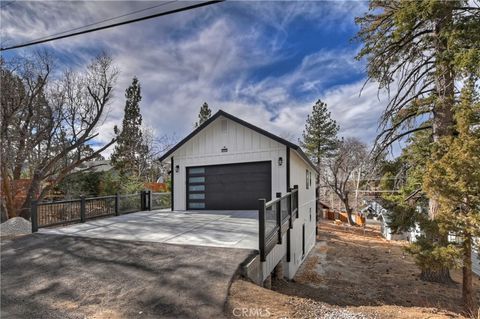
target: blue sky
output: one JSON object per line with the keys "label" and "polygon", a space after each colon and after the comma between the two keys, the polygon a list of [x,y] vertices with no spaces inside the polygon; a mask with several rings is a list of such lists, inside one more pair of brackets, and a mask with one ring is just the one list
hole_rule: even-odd
{"label": "blue sky", "polygon": [[[306,117],[317,98],[325,101],[341,128],[340,135],[355,136],[370,144],[376,135],[378,119],[386,103],[385,95],[378,96],[376,83],[368,84],[360,97],[360,90],[365,80],[364,63],[353,59],[361,44],[351,41],[358,30],[353,18],[367,11],[367,2],[351,1],[279,2],[228,1],[219,4],[156,19],[57,41],[44,45],[18,50],[8,54],[26,54],[44,46],[57,54],[64,66],[81,67],[102,49],[111,54],[120,71],[114,98],[99,130],[100,136],[97,142],[101,144],[112,137],[114,124],[121,124],[124,104],[124,91],[135,75],[141,81],[143,98],[141,106],[145,124],[153,130],[157,136],[174,135],[179,139],[191,131],[201,105],[206,100],[214,111],[222,109],[295,142],[301,135]],[[159,4],[158,2],[117,2],[113,1],[91,2],[30,2],[18,1],[3,7],[1,14],[1,29],[2,45],[25,41]],[[177,1],[147,12],[162,10],[186,4]]]}

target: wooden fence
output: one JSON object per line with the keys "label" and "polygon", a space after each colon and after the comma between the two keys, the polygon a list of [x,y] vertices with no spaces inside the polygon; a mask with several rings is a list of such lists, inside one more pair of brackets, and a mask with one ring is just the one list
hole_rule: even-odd
{"label": "wooden fence", "polygon": [[[345,223],[348,223],[348,216],[346,212],[336,212],[329,210],[327,213],[327,219],[332,220],[337,220],[337,219]],[[366,220],[364,216],[359,215],[353,212],[352,217],[353,221],[357,224],[361,226],[365,225]]]}

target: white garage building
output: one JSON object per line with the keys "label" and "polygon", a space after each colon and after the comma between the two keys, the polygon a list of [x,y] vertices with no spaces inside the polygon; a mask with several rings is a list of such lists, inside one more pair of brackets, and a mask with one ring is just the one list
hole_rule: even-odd
{"label": "white garage building", "polygon": [[[316,169],[299,146],[277,136],[225,112],[220,110],[161,157],[159,161],[171,161],[172,199],[172,210],[259,210],[259,199],[263,198],[269,201],[276,198],[280,193],[284,196],[293,186],[298,186],[298,218],[292,221],[291,227],[285,235],[285,240],[271,251],[266,261],[262,263],[264,276],[279,262],[283,261],[285,275],[291,279],[315,243],[316,230],[315,179]],[[287,250],[289,258],[286,258]]]}

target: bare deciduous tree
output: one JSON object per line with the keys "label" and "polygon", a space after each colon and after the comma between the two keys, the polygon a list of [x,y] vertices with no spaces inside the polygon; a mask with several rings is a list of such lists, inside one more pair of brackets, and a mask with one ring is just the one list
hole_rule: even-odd
{"label": "bare deciduous tree", "polygon": [[[118,73],[112,64],[112,59],[104,54],[97,56],[84,71],[66,71],[55,77],[53,58],[46,51],[29,57],[6,61],[1,60],[1,149],[2,157],[1,164],[2,198],[8,217],[21,216],[29,219],[29,211],[32,200],[43,198],[51,188],[63,179],[75,168],[84,162],[92,159],[112,144],[113,140],[93,152],[86,152],[88,145],[100,134],[95,130],[101,122],[112,95],[112,90]],[[20,205],[13,200],[18,190],[18,182],[21,178],[28,181],[25,188],[26,198]]]}
{"label": "bare deciduous tree", "polygon": [[356,138],[347,138],[339,143],[335,156],[327,160],[326,161],[327,172],[320,175],[325,184],[329,186],[332,190],[337,195],[344,205],[348,217],[348,221],[350,225],[356,224],[352,219],[353,208],[350,202],[350,196],[355,189],[355,174],[368,159],[368,155],[367,146]]}
{"label": "bare deciduous tree", "polygon": [[166,177],[167,176],[166,172],[170,169],[169,165],[165,166],[167,164],[162,163],[158,160],[159,156],[176,144],[176,140],[175,136],[164,135],[160,137],[155,137],[155,131],[150,127],[145,126],[142,130],[143,138],[144,142],[148,147],[148,152],[144,160],[142,167],[142,175],[145,180],[152,182],[156,182],[160,176]]}

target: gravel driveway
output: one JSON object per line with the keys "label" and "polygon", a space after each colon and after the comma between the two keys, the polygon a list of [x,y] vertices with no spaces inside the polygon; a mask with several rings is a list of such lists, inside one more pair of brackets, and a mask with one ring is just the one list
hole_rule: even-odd
{"label": "gravel driveway", "polygon": [[240,264],[251,254],[252,250],[165,244],[156,243],[43,234],[38,233],[3,242],[1,248],[1,318],[112,318],[220,318],[224,316],[224,311],[229,285]]}

